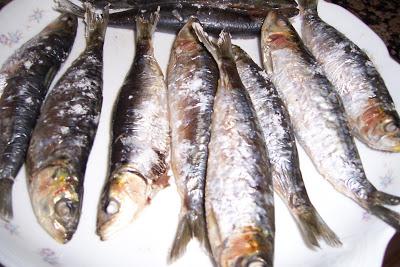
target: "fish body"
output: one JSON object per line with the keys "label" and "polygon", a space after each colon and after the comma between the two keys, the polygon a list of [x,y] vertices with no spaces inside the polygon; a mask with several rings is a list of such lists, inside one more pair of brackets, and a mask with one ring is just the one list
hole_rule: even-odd
{"label": "fish body", "polygon": [[171,164],[177,187],[181,197],[182,205],[177,233],[170,254],[170,261],[180,257],[191,237],[195,236],[201,243],[207,247],[207,232],[206,228],[204,204],[205,183],[212,110],[219,77],[218,67],[211,55],[199,41],[192,28],[192,24],[199,21],[192,18],[179,32],[173,46],[169,64],[167,78],[171,133]]}
{"label": "fish body", "polygon": [[220,78],[214,103],[207,169],[205,206],[206,210],[208,234],[212,253],[216,263],[219,267],[254,266],[273,266],[274,238],[274,212],[273,189],[268,157],[262,133],[253,106],[237,71],[234,58],[232,53],[230,37],[228,33],[222,32],[217,42],[207,36],[199,24],[195,23],[194,27],[196,34],[213,56],[219,66]]}
{"label": "fish body", "polygon": [[340,96],[347,115],[352,133],[365,144],[374,149],[391,152],[400,152],[400,119],[390,94],[382,78],[375,67],[373,63],[363,51],[343,34],[336,29],[325,22],[318,16],[316,0],[304,0],[300,2],[302,6],[301,19],[302,17],[302,36],[305,44],[321,65],[326,76],[333,85],[337,92]]}
{"label": "fish body", "polygon": [[[259,34],[263,20],[272,8],[257,8],[251,11],[247,11],[244,9],[239,9],[197,4],[185,3],[172,3],[163,4],[160,9],[160,19],[157,30],[162,32],[175,33],[179,31],[189,20],[193,16],[199,19],[205,29],[210,32],[217,34],[223,29],[238,37],[252,37]],[[111,13],[109,25],[117,27],[127,27],[131,28],[135,26],[135,17],[140,14],[142,9],[149,11],[156,11],[159,5],[150,5],[145,7],[144,6],[129,8],[131,9]],[[58,5],[57,9],[63,12],[70,12],[78,16],[83,16],[83,9],[67,0],[57,0]],[[280,11],[290,17],[296,15],[298,10],[294,8],[289,7]]]}
{"label": "fish body", "polygon": [[246,1],[236,0],[90,0],[91,3],[97,6],[103,7],[109,4],[111,9],[117,9],[137,7],[144,9],[151,7],[155,7],[160,6],[161,8],[165,5],[172,4],[180,4],[201,5],[214,7],[229,8],[241,9],[246,10],[252,10],[270,8],[270,7],[277,8],[296,8],[297,6],[296,2],[292,0],[250,0]]}
{"label": "fish body", "polygon": [[136,53],[133,63],[126,77],[118,98],[113,116],[110,173],[108,180],[102,194],[98,212],[97,231],[102,240],[108,239],[114,233],[133,221],[159,190],[168,185],[168,178],[167,174],[168,168],[167,158],[169,154],[169,132],[167,90],[162,72],[155,58],[152,40],[152,36],[158,22],[159,14],[154,12],[149,19],[137,16],[137,30]]}
{"label": "fish body", "polygon": [[344,110],[339,97],[315,60],[306,49],[294,29],[285,18],[278,16],[276,12],[271,12],[266,19],[262,31],[262,47],[264,64],[287,107],[298,141],[311,159],[319,173],[332,184],[335,189],[353,200],[362,207],[383,220],[398,230],[400,229],[400,215],[384,207],[383,205],[399,205],[400,198],[378,191],[367,179],[355,144],[349,128]]}
{"label": "fish body", "polygon": [[241,79],[248,92],[256,112],[264,137],[266,143],[271,166],[271,170],[275,192],[279,195],[288,207],[296,222],[307,245],[311,247],[319,247],[319,239],[322,239],[332,246],[336,246],[341,244],[338,238],[322,219],[309,199],[303,180],[301,173],[295,139],[288,112],[276,89],[267,75],[241,48],[234,46],[233,50],[235,57],[236,65]]}
{"label": "fish body", "polygon": [[94,9],[88,4],[86,14],[86,48],[72,64],[49,93],[44,103],[36,126],[33,132],[27,155],[27,183],[33,209],[39,223],[55,240],[61,243],[66,243],[71,239],[77,227],[81,211],[83,192],[83,183],[87,161],[97,129],[102,103],[102,94],[103,46],[107,20],[107,10],[102,13],[95,13]]}
{"label": "fish body", "polygon": [[65,61],[72,47],[75,38],[77,27],[77,19],[74,15],[65,14],[60,16],[34,37],[17,50],[4,64],[0,71],[0,218],[7,221],[13,218],[12,201],[12,186],[20,168],[24,161],[32,131],[40,112],[40,108],[49,86],[60,67],[61,63]]}

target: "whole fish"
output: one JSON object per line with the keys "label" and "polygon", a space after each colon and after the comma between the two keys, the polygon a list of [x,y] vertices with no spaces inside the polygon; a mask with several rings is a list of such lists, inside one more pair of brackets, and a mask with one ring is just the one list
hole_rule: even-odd
{"label": "whole fish", "polygon": [[0,218],[8,222],[13,217],[12,198],[12,189],[15,178],[24,161],[32,131],[39,115],[41,105],[49,87],[62,62],[66,60],[72,47],[75,38],[77,27],[77,20],[75,16],[67,14],[63,14],[53,21],[38,34],[23,45],[5,62],[0,71]]}
{"label": "whole fish", "polygon": [[295,30],[285,18],[272,11],[266,18],[262,31],[262,48],[264,64],[283,100],[288,109],[297,139],[313,162],[319,173],[332,184],[335,189],[353,200],[359,205],[396,229],[400,232],[400,215],[383,206],[400,204],[400,198],[377,190],[367,179],[355,144],[349,128],[344,110],[339,97],[315,60],[304,46]]}
{"label": "whole fish", "polygon": [[[114,9],[129,8],[136,7],[144,9],[151,7],[155,7],[160,6],[161,8],[165,5],[172,4],[184,4],[199,5],[215,7],[226,8],[231,8],[247,10],[249,11],[258,9],[275,8],[295,8],[298,6],[294,0],[249,0],[245,1],[237,0],[90,0],[90,2],[97,6],[102,7],[106,5],[110,5],[110,9]],[[84,2],[84,0],[79,1]]]}
{"label": "whole fish", "polygon": [[307,245],[311,247],[319,247],[318,239],[322,239],[332,246],[337,246],[341,244],[338,238],[330,228],[325,223],[316,210],[309,198],[302,178],[294,135],[288,112],[274,86],[266,74],[250,57],[247,53],[237,46],[233,46],[236,64],[241,80],[249,94],[257,115],[264,137],[266,143],[271,166],[271,170],[275,192],[278,194],[288,207],[296,222]]}
{"label": "whole fish", "polygon": [[[218,33],[223,29],[238,37],[252,37],[259,34],[264,18],[271,8],[257,9],[251,11],[229,8],[208,6],[204,5],[195,5],[188,3],[169,3],[161,6],[160,13],[160,19],[157,30],[162,32],[175,33],[179,31],[189,20],[193,16],[199,19],[205,29],[210,32],[214,33]],[[142,6],[132,8],[127,10],[115,12],[110,14],[110,21],[108,25],[118,27],[127,27],[131,28],[135,26],[135,17],[141,14],[142,10],[153,11],[157,10],[157,5],[153,5],[146,8]],[[69,12],[81,17],[83,16],[83,9],[68,0],[56,0],[58,10],[62,12]],[[290,17],[296,15],[298,10],[295,8],[288,8],[280,11]]]}
{"label": "whole fish", "polygon": [[155,58],[152,40],[152,36],[158,22],[159,14],[157,12],[152,14],[148,20],[143,17],[137,17],[137,30],[136,53],[133,63],[126,77],[117,100],[113,117],[111,153],[110,172],[107,182],[102,194],[98,211],[97,226],[97,234],[104,240],[108,239],[112,234],[131,223],[146,206],[158,191],[168,185],[167,166],[167,158],[169,154],[169,132],[167,90],[162,72]]}
{"label": "whole fish", "polygon": [[212,110],[219,77],[218,67],[211,55],[197,38],[191,26],[199,20],[191,18],[178,34],[173,46],[168,67],[168,73],[167,78],[171,133],[171,164],[177,187],[181,197],[182,205],[177,233],[169,257],[170,262],[182,255],[191,237],[196,237],[208,250],[207,232],[204,205],[205,183]]}
{"label": "whole fish", "polygon": [[213,256],[219,267],[273,266],[274,240],[274,210],[273,189],[269,163],[263,135],[252,104],[238,73],[233,55],[231,42],[229,34],[225,32],[221,33],[217,42],[206,35],[199,23],[194,23],[193,27],[200,40],[213,56],[219,66],[220,78],[214,103],[207,169],[205,206],[206,210],[208,234]]}
{"label": "whole fish", "polygon": [[102,95],[103,45],[107,22],[108,10],[96,13],[93,7],[87,4],[85,17],[86,29],[86,48],[63,75],[48,95],[41,110],[41,114],[33,132],[27,155],[27,183],[33,209],[39,223],[55,240],[61,243],[66,243],[71,239],[77,227],[81,211],[83,192],[83,184],[86,166],[98,125],[102,102]]}
{"label": "whole fish", "polygon": [[302,17],[302,36],[305,44],[321,65],[324,71],[326,76],[333,85],[340,96],[348,117],[349,122],[352,133],[368,146],[374,149],[391,152],[400,152],[400,119],[390,94],[382,78],[372,62],[365,53],[356,45],[335,28],[327,24],[318,16],[317,7],[318,0],[303,0],[298,2],[302,5],[301,19]]}

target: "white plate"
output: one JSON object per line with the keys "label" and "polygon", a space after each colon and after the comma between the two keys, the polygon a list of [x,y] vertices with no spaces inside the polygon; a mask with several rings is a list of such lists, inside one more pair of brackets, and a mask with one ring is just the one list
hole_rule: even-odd
{"label": "white plate", "polygon": [[[100,123],[86,173],[84,200],[80,224],[72,240],[67,245],[60,245],[51,239],[38,224],[33,214],[27,193],[24,167],[20,172],[15,184],[13,197],[15,217],[11,224],[0,223],[0,261],[8,267],[43,267],[50,266],[65,267],[108,266],[126,267],[130,266],[151,267],[166,266],[166,258],[176,230],[180,201],[173,180],[170,187],[159,193],[151,204],[131,226],[108,242],[101,242],[95,234],[96,213],[99,196],[106,176],[109,140],[111,108],[134,55],[134,30],[108,28],[104,52],[104,101]],[[323,218],[342,240],[344,246],[336,249],[324,246],[319,251],[312,251],[306,248],[292,218],[280,199],[276,197],[276,232],[275,267],[315,267],[319,266],[374,267],[380,266],[385,248],[394,230],[374,217],[365,212],[353,202],[337,192],[317,174],[312,164],[303,151],[299,148],[303,175],[311,199]],[[371,30],[355,17],[340,7],[321,1],[319,8],[321,17],[344,33],[366,51],[376,64],[384,79],[397,106],[400,107],[400,65],[390,58],[384,44]],[[52,8],[53,4],[51,0],[15,0],[0,12],[0,63],[4,62],[14,50],[37,33],[58,15]],[[386,192],[400,195],[400,181],[397,177],[400,173],[400,154],[390,154],[373,151],[357,142],[367,175],[377,188]],[[189,244],[186,255],[170,267],[196,266],[201,267],[212,266],[208,258],[194,240]],[[156,57],[165,72],[174,35],[155,33],[154,40]],[[71,54],[54,81],[60,76],[84,48],[83,24],[80,20],[77,37]],[[235,40],[234,43],[241,45],[259,64],[260,60],[257,38],[252,40]]]}

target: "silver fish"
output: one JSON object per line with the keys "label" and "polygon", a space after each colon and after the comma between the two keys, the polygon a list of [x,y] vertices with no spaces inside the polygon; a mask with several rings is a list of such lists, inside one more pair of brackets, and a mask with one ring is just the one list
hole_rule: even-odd
{"label": "silver fish", "polygon": [[335,234],[326,224],[320,216],[311,202],[309,198],[302,178],[294,134],[291,124],[288,112],[270,79],[266,74],[250,57],[247,53],[237,46],[233,46],[236,64],[240,77],[249,94],[257,115],[264,137],[267,146],[271,167],[274,189],[285,203],[289,209],[295,220],[307,245],[311,248],[315,247],[319,247],[319,239],[324,239],[329,245],[334,246],[342,245]]}
{"label": "silver fish", "polygon": [[58,242],[65,243],[71,239],[77,228],[81,212],[83,193],[83,185],[87,161],[89,156],[97,129],[102,103],[102,96],[103,46],[107,23],[108,10],[97,13],[92,6],[86,5],[86,48],[72,64],[49,93],[43,105],[39,119],[33,132],[27,155],[27,181],[29,193],[34,213],[41,226]]}
{"label": "silver fish", "polygon": [[8,222],[13,217],[12,198],[12,189],[14,181],[25,159],[32,131],[40,112],[40,108],[50,85],[62,62],[66,60],[74,42],[77,28],[77,19],[74,15],[63,14],[48,25],[38,34],[19,48],[4,64],[0,71],[0,218]]}
{"label": "silver fish", "polygon": [[199,22],[197,19],[191,18],[178,34],[173,46],[169,64],[167,78],[171,133],[171,164],[177,187],[181,197],[182,205],[177,233],[169,257],[170,262],[182,255],[188,242],[194,235],[208,250],[206,223],[204,205],[205,181],[208,153],[208,145],[210,138],[210,131],[212,110],[219,77],[218,67],[211,55],[199,41],[192,28],[193,23]]}
{"label": "silver fish", "polygon": [[302,21],[302,36],[304,43],[321,65],[324,71],[326,76],[333,85],[340,96],[348,117],[349,122],[352,133],[360,140],[370,147],[374,149],[392,152],[400,152],[400,119],[390,94],[382,78],[372,62],[364,52],[356,45],[335,28],[326,23],[318,16],[317,7],[318,0],[301,0],[299,2],[302,7],[301,15]]}
{"label": "silver fish", "polygon": [[274,242],[274,205],[272,180],[269,162],[262,132],[248,94],[240,79],[232,52],[230,35],[225,32],[221,33],[218,41],[209,38],[199,23],[195,23],[193,27],[200,40],[213,56],[219,66],[220,78],[214,104],[214,110],[212,118],[211,135],[209,146],[209,156],[207,164],[206,193],[205,203],[209,241],[215,262],[221,267],[273,266]]}
{"label": "silver fish", "polygon": [[169,154],[169,130],[167,96],[167,89],[162,72],[154,56],[152,39],[159,17],[159,12],[151,14],[149,20],[142,17],[136,17],[137,33],[136,54],[132,65],[121,88],[113,116],[110,173],[106,185],[103,190],[98,211],[97,224],[97,233],[102,240],[107,240],[113,234],[131,223],[149,203],[158,191],[168,185],[168,178],[167,173],[168,169],[167,158]]}
{"label": "silver fish", "polygon": [[313,162],[319,173],[332,184],[335,189],[350,198],[363,208],[375,215],[396,229],[400,231],[400,215],[383,206],[400,204],[400,198],[377,190],[367,179],[353,138],[348,127],[346,116],[339,97],[311,54],[307,51],[296,32],[287,19],[280,16],[275,12],[271,12],[266,18],[262,31],[262,48],[264,64],[283,100],[288,109],[297,139]]}

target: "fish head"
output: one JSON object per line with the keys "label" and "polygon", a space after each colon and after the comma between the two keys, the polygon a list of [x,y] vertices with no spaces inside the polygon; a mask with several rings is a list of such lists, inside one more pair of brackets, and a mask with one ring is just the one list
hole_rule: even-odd
{"label": "fish head", "polygon": [[77,228],[79,222],[81,206],[81,201],[82,193],[80,189],[81,187],[76,176],[72,175],[70,171],[66,168],[61,166],[52,166],[41,169],[31,180],[30,189],[31,200],[34,212],[41,226],[57,241],[61,243],[66,243],[71,239]]}
{"label": "fish head", "polygon": [[398,114],[394,111],[389,111],[385,110],[379,105],[370,105],[371,107],[364,112],[359,118],[359,122],[356,124],[360,126],[359,130],[361,137],[367,144],[376,149],[391,152],[400,152],[400,120]]}
{"label": "fish head", "polygon": [[295,43],[297,35],[295,30],[288,20],[288,19],[281,15],[276,11],[270,11],[264,21],[262,28],[262,39],[263,43],[268,45],[269,49],[274,50],[283,48]]}
{"label": "fish head", "polygon": [[265,234],[262,230],[257,227],[252,226],[248,226],[233,234],[225,241],[220,255],[220,265],[224,267],[273,267],[273,237]]}
{"label": "fish head", "polygon": [[132,222],[148,203],[150,198],[148,185],[145,179],[139,174],[131,170],[123,168],[114,173],[104,189],[99,206],[97,218],[97,234],[100,236],[101,240],[107,240],[115,233],[126,227]]}

